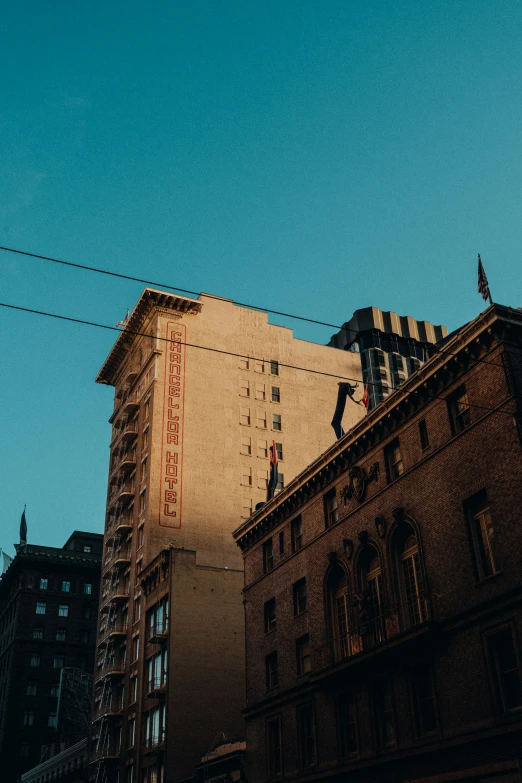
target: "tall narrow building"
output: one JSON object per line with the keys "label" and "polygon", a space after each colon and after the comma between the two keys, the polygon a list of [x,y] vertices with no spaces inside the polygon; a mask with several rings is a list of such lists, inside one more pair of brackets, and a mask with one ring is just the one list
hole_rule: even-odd
{"label": "tall narrow building", "polygon": [[[270,472],[269,449],[273,443],[278,460],[278,491],[336,440],[330,422],[336,405],[339,380],[361,379],[360,356],[294,338],[290,329],[269,324],[267,314],[235,305],[231,300],[202,295],[196,300],[146,288],[96,379],[115,388],[107,508],[95,703],[93,760],[99,782],[119,779],[122,783],[171,783],[187,778],[219,732],[236,737],[242,733],[241,709],[244,705],[244,636],[242,598],[242,560],[230,532],[266,498]],[[348,400],[343,423],[346,431],[362,417],[364,407]],[[355,397],[363,394],[360,382]]]}
{"label": "tall narrow building", "polygon": [[329,345],[360,354],[364,382],[367,384],[370,397],[370,408],[374,408],[401,384],[426,361],[430,352],[430,346],[444,339],[448,333],[445,326],[436,326],[426,321],[418,321],[409,316],[400,316],[393,312],[382,311],[375,307],[367,307],[355,311],[351,319],[343,325],[342,329],[331,338]]}

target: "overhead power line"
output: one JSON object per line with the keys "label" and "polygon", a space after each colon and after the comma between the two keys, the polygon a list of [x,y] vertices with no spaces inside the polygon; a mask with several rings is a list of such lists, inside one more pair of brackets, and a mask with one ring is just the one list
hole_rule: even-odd
{"label": "overhead power line", "polygon": [[[105,269],[63,260],[5,246],[0,246],[0,250],[24,256],[47,261],[72,268],[79,269],[109,276],[160,288],[164,288],[174,291],[199,297],[202,292],[176,287],[166,283],[154,281]],[[357,330],[352,329],[344,325],[340,326],[319,320],[298,315],[275,310],[257,305],[233,301],[238,306],[243,307],[284,317],[290,318],[304,322],[352,333],[354,335],[358,334]],[[445,354],[452,356],[456,355],[441,348],[437,348],[435,344],[425,343],[429,352]],[[220,296],[204,293],[206,297],[219,300],[223,300]],[[497,366],[501,365],[481,359],[476,359],[476,361]]]}
{"label": "overhead power line", "polygon": [[[104,324],[34,309],[0,302],[0,307],[43,316],[60,320],[122,333],[119,327]],[[366,384],[370,386],[380,386],[379,383],[362,380],[317,370],[284,363],[278,361],[278,365],[285,368],[292,369],[333,378],[337,380]],[[264,362],[264,358],[223,350],[186,342],[181,342],[182,345],[214,353],[257,361]],[[171,342],[169,338],[156,336],[143,332],[134,331],[124,327],[127,334],[149,338],[153,336],[158,340],[165,342]],[[473,403],[467,403],[472,407],[486,411],[502,413],[513,417],[513,413],[490,407],[481,406]],[[444,397],[434,396],[430,399],[446,401]],[[480,361],[474,358],[475,362]]]}

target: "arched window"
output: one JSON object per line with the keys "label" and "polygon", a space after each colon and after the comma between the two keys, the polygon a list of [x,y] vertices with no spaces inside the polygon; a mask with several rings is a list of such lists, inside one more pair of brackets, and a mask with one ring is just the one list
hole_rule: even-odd
{"label": "arched window", "polygon": [[398,529],[395,536],[395,542],[400,601],[400,614],[402,630],[406,630],[423,622],[426,618],[425,588],[417,538],[411,525],[405,522]]}
{"label": "arched window", "polygon": [[373,546],[369,544],[361,554],[358,565],[358,579],[360,591],[355,600],[355,605],[360,642],[362,649],[368,649],[383,641],[386,637],[385,608],[384,591],[381,564],[378,550]]}
{"label": "arched window", "polygon": [[348,592],[347,576],[343,568],[337,564],[332,570],[329,576],[328,583],[328,598],[330,617],[330,625],[332,632],[332,637],[334,656],[335,660],[339,660],[348,656],[351,654],[351,649],[349,629]]}

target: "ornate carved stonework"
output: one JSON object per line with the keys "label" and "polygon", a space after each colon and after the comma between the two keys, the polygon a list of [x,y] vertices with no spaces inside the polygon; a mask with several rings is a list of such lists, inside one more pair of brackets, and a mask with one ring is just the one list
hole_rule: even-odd
{"label": "ornate carved stonework", "polygon": [[362,502],[366,494],[366,487],[369,482],[378,480],[379,470],[379,463],[377,462],[370,467],[367,474],[364,468],[355,465],[349,472],[349,483],[342,488],[340,495],[346,506],[348,499],[355,498],[358,502]]}

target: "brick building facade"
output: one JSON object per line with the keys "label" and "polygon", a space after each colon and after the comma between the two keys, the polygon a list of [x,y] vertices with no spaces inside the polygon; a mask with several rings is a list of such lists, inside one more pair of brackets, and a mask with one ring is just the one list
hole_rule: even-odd
{"label": "brick building facade", "polygon": [[522,682],[520,648],[522,625],[522,449],[522,311],[494,305],[445,341],[426,364],[272,500],[234,531],[245,561],[247,779],[252,783],[270,780],[442,783],[446,781],[477,783],[514,783],[521,780],[518,760],[522,754]]}
{"label": "brick building facade", "polygon": [[19,776],[59,749],[60,737],[58,729],[58,703],[61,669],[73,666],[93,673],[98,610],[99,586],[101,570],[102,535],[75,531],[61,549],[31,544],[19,547],[15,558],[0,581],[0,766],[2,783],[15,783]]}

